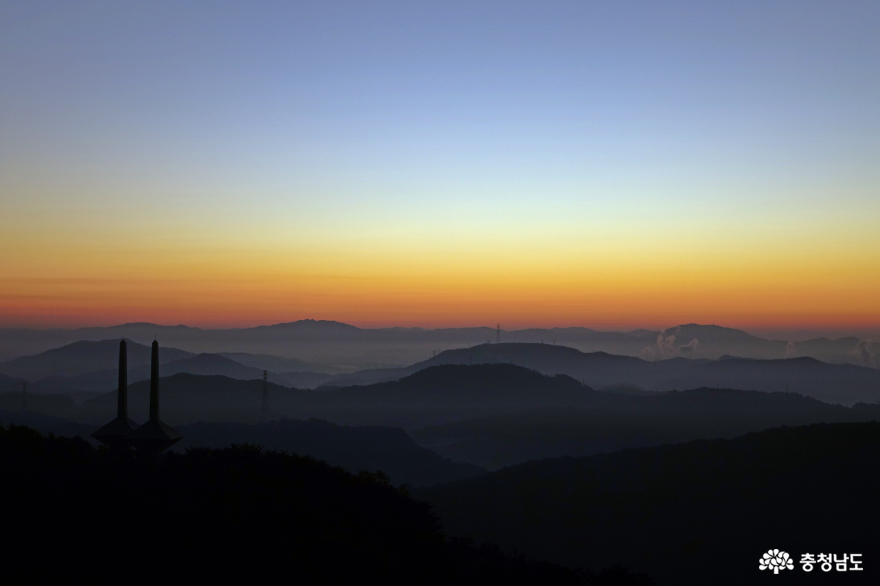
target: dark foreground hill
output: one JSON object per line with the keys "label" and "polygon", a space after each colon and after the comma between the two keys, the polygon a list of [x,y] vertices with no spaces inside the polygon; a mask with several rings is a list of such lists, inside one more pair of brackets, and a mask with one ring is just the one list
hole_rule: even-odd
{"label": "dark foreground hill", "polygon": [[25,426],[37,431],[44,435],[51,434],[57,436],[73,438],[80,437],[96,447],[101,444],[97,441],[90,437],[100,426],[80,424],[66,419],[43,414],[31,411],[11,410],[0,408],[0,424]]}
{"label": "dark foreground hill", "polygon": [[[172,448],[181,453],[192,448],[221,448],[234,444],[252,444],[314,458],[352,473],[367,472],[380,472],[388,476],[394,485],[423,486],[449,482],[482,474],[486,470],[474,465],[450,461],[419,445],[402,430],[388,427],[349,427],[318,420],[283,420],[254,424],[230,423],[199,423],[176,427],[185,437]],[[80,424],[54,417],[28,412],[0,410],[0,423],[6,424],[25,425],[42,433],[68,437],[80,437],[96,447],[101,445],[90,436],[100,426]]]}
{"label": "dark foreground hill", "polygon": [[[679,445],[623,451],[584,458],[547,459],[509,468],[486,476],[419,491],[418,495],[434,505],[447,533],[500,544],[503,549],[574,567],[592,567],[616,562],[649,574],[660,584],[844,584],[876,584],[880,578],[880,485],[877,481],[880,458],[880,422],[772,429],[731,440],[697,441]],[[805,553],[862,554],[864,571],[823,573],[818,567],[808,576],[797,563]],[[758,559],[770,548],[782,549],[795,558],[795,569],[775,575],[759,571]]]}
{"label": "dark foreground hill", "polygon": [[159,461],[137,459],[133,454],[114,454],[96,449],[79,439],[45,438],[26,428],[0,428],[0,465],[4,471],[4,492],[5,559],[26,570],[31,580],[82,575],[98,581],[136,574],[139,580],[205,581],[210,580],[261,582],[286,576],[298,583],[471,584],[633,584],[645,582],[622,572],[600,576],[502,555],[496,550],[445,539],[429,508],[388,485],[382,477],[366,474],[355,476],[313,460],[247,446],[235,446],[221,450],[196,449],[184,454],[169,454]]}
{"label": "dark foreground hill", "polygon": [[476,476],[486,472],[483,468],[470,464],[454,462],[420,446],[401,429],[389,427],[365,427],[342,426],[315,419],[305,421],[284,419],[253,425],[234,423],[199,423],[177,427],[184,437],[173,449],[179,453],[194,447],[222,448],[229,445],[246,443],[308,456],[355,473],[360,471],[379,472],[386,474],[394,485],[409,484],[416,486],[427,486]]}

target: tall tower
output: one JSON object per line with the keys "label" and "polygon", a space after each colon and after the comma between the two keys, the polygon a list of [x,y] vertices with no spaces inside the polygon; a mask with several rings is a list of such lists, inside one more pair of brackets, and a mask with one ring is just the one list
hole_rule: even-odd
{"label": "tall tower", "polygon": [[262,400],[260,417],[261,421],[265,421],[269,419],[269,415],[268,388],[268,380],[267,376],[268,374],[267,370],[263,370],[263,375]]}
{"label": "tall tower", "polygon": [[129,440],[132,433],[137,427],[136,423],[128,418],[127,387],[127,347],[125,341],[121,339],[119,349],[118,380],[117,413],[118,417],[91,435],[114,450],[130,447]]}
{"label": "tall tower", "polygon": [[500,343],[501,342],[500,335],[500,324],[497,324],[496,339],[496,343]]}
{"label": "tall tower", "polygon": [[152,345],[150,391],[150,419],[131,434],[130,442],[139,452],[151,455],[159,454],[181,439],[183,435],[159,420],[159,349],[158,342],[154,341]]}
{"label": "tall tower", "polygon": [[22,410],[23,412],[27,411],[27,383],[23,381],[22,394]]}

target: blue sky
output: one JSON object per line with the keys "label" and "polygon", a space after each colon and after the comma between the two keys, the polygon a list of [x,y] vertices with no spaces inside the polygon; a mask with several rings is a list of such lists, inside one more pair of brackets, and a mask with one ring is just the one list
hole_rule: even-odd
{"label": "blue sky", "polygon": [[[0,225],[22,253],[5,267],[11,275],[52,277],[55,273],[35,242],[95,233],[111,222],[127,222],[132,235],[152,235],[174,246],[222,249],[229,237],[257,255],[270,249],[295,254],[332,249],[340,267],[357,263],[367,237],[390,264],[394,247],[430,253],[448,242],[546,251],[549,261],[559,256],[558,245],[588,255],[602,241],[682,254],[690,246],[719,251],[716,260],[753,257],[757,246],[803,266],[811,256],[831,249],[839,259],[861,254],[877,265],[876,220],[880,219],[880,3],[866,2],[36,2],[0,3],[0,200],[6,212]],[[96,249],[114,248],[120,236],[110,234]],[[875,280],[852,284],[873,291]]]}

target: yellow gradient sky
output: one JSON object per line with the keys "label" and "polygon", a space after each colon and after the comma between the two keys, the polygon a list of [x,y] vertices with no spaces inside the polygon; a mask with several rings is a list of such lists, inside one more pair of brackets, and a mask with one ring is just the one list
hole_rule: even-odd
{"label": "yellow gradient sky", "polygon": [[582,326],[604,328],[666,327],[693,321],[757,330],[880,330],[880,42],[873,27],[880,10],[870,3],[844,3],[829,13],[821,2],[738,3],[737,11],[700,2],[556,3],[431,3],[402,10],[400,3],[251,6],[161,2],[145,7],[92,1],[77,3],[34,2],[0,12],[0,327],[106,325],[136,321],[213,327],[267,324],[306,318],[337,320],[364,326]]}

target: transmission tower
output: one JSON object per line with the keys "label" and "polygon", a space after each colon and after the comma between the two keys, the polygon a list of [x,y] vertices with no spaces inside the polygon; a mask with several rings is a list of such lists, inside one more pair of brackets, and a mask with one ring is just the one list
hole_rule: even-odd
{"label": "transmission tower", "polygon": [[263,387],[262,394],[261,417],[262,421],[268,420],[269,416],[268,388],[268,374],[267,370],[263,370]]}
{"label": "transmission tower", "polygon": [[501,341],[500,334],[500,324],[497,325],[496,338],[496,343],[499,343],[499,345]]}
{"label": "transmission tower", "polygon": [[27,411],[27,383],[25,382],[23,383],[22,396],[22,412]]}

